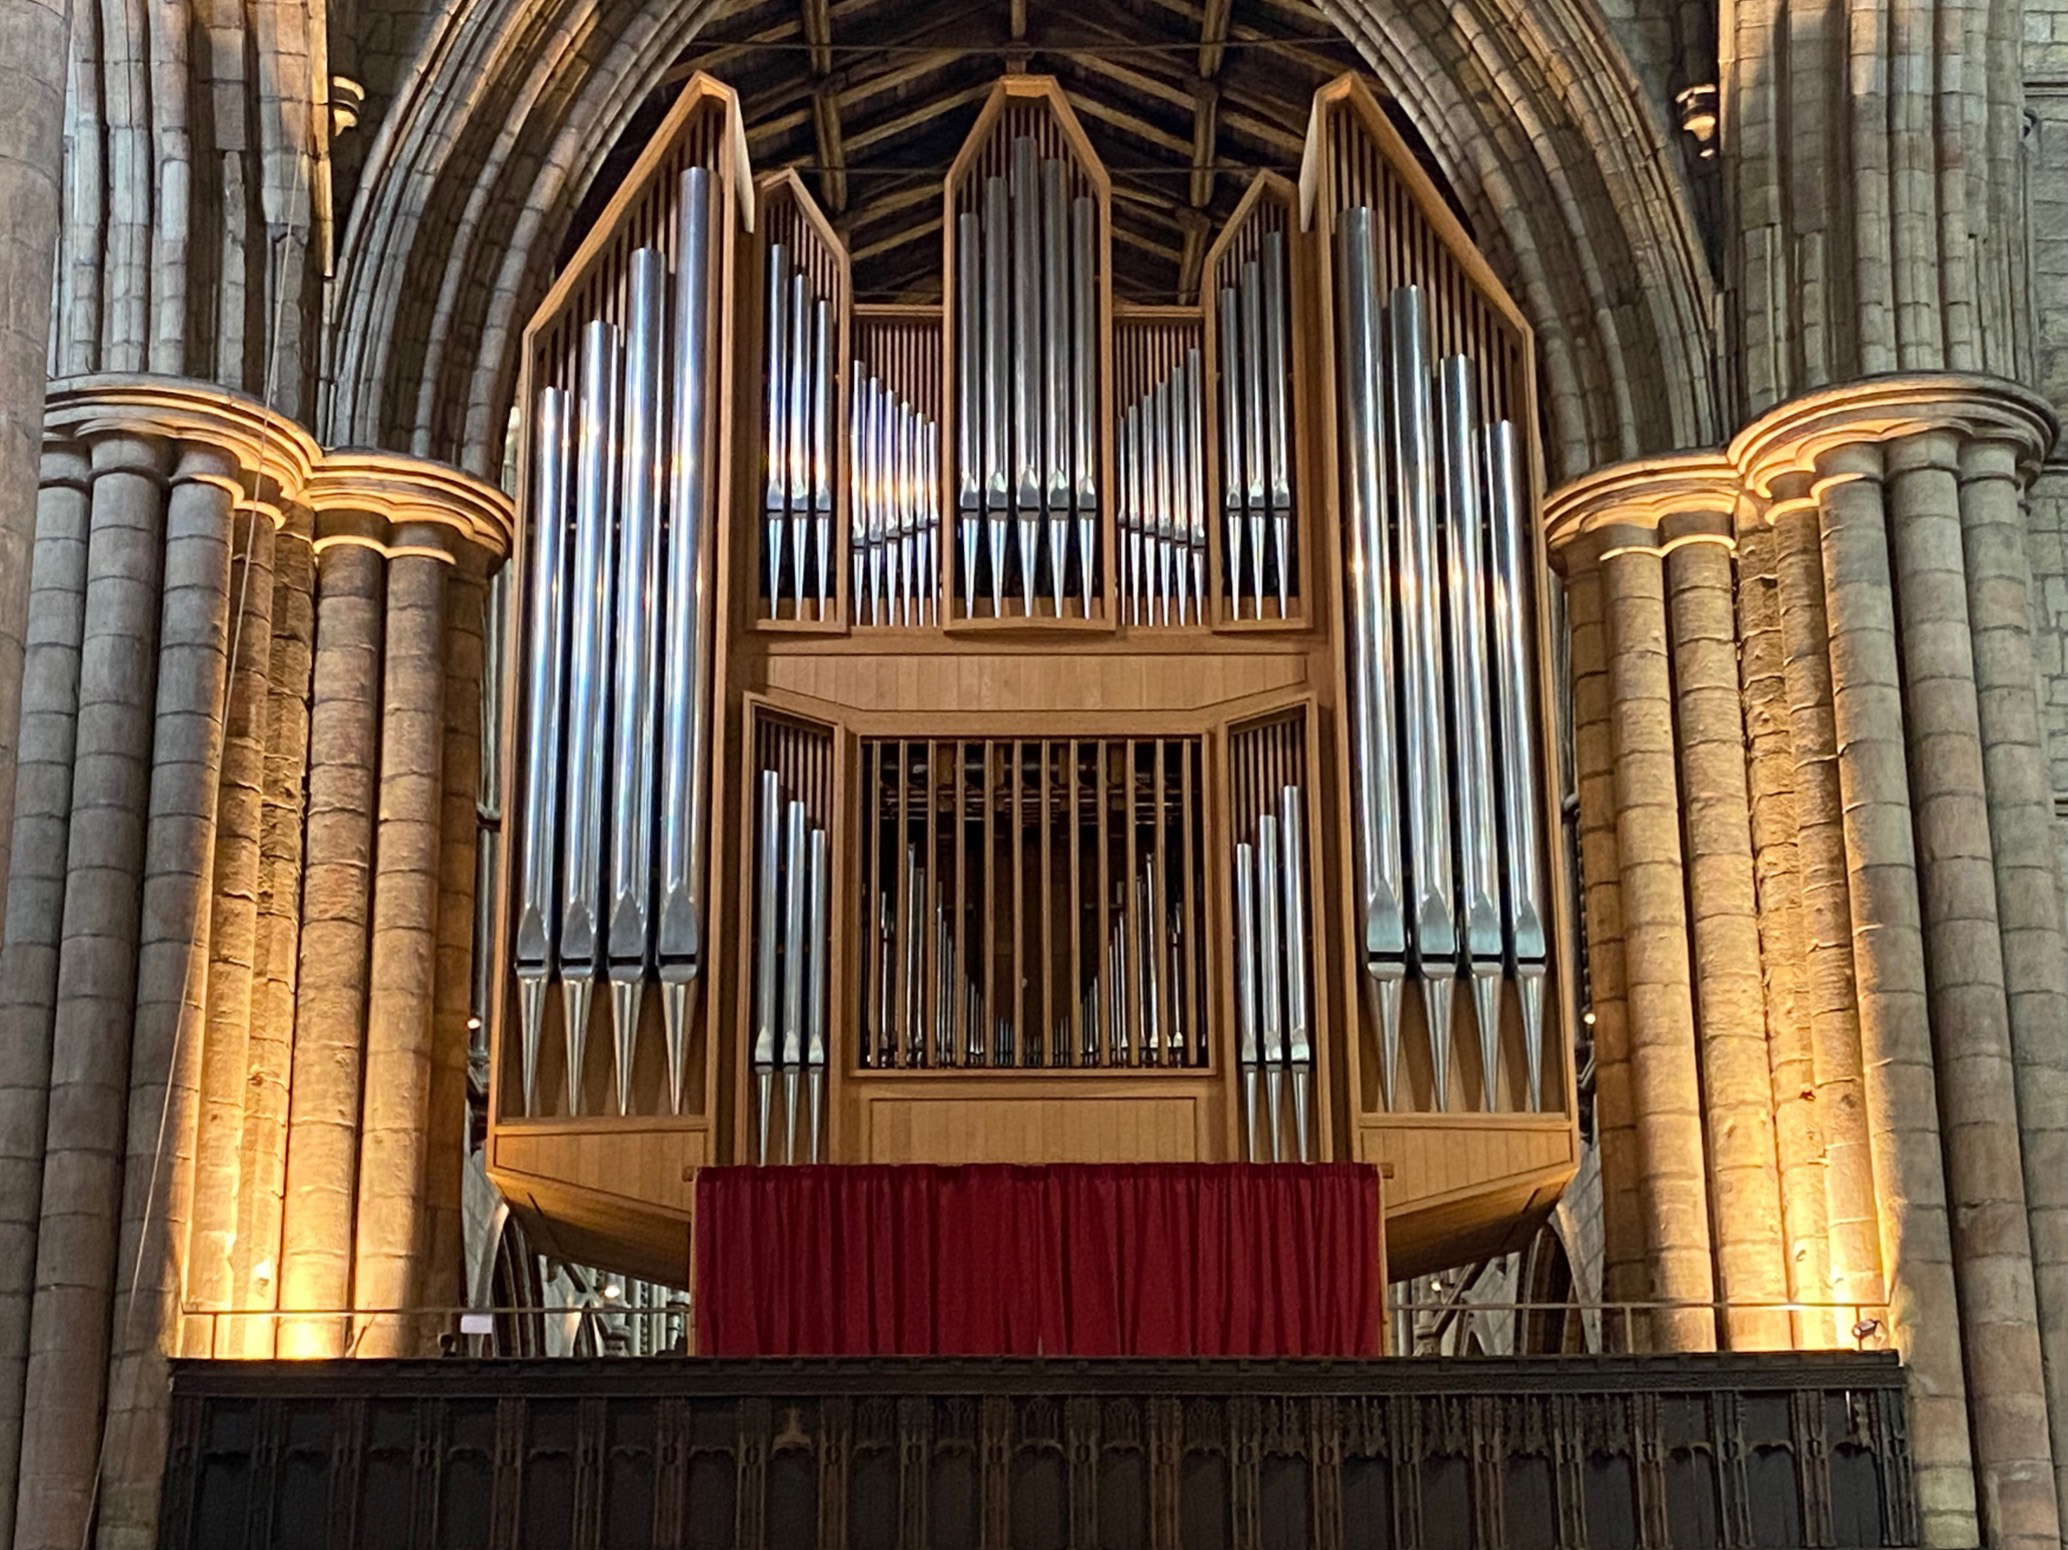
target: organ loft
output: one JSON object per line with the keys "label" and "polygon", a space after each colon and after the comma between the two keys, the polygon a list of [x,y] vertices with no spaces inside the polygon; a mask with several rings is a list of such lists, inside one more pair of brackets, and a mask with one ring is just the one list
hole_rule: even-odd
{"label": "organ loft", "polygon": [[1574,1168],[1570,901],[1547,762],[1551,711],[1528,330],[1362,85],[1347,77],[1318,94],[1299,181],[1260,174],[1209,243],[1192,307],[1115,300],[1110,181],[1054,80],[1006,75],[991,89],[941,188],[940,304],[856,302],[848,256],[797,176],[751,173],[735,97],[715,79],[692,81],[529,327],[507,699],[508,844],[499,881],[488,1166],[514,1211],[567,1252],[681,1280],[697,1170],[711,1164],[1364,1162],[1386,1174],[1384,1247],[1396,1276],[1515,1246],[1532,1232]]}
{"label": "organ loft", "polygon": [[0,5],[0,1379],[0,1545],[46,1550],[2068,1550],[2068,334],[2068,0],[1444,0],[304,0]]}

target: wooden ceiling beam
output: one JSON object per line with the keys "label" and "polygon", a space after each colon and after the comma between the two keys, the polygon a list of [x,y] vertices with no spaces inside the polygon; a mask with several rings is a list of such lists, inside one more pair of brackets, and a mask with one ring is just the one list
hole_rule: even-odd
{"label": "wooden ceiling beam", "polygon": [[761,149],[805,127],[812,119],[812,107],[808,104],[762,121],[749,127],[747,135],[750,152]]}
{"label": "wooden ceiling beam", "polygon": [[1220,91],[1210,80],[1202,80],[1197,87],[1194,105],[1189,200],[1194,210],[1203,210],[1211,204],[1214,195]]}
{"label": "wooden ceiling beam", "polygon": [[1148,144],[1180,156],[1189,156],[1191,148],[1190,142],[1171,133],[1134,114],[1114,106],[1088,93],[1069,93],[1073,105],[1083,116],[1103,122]]}
{"label": "wooden ceiling beam", "polygon": [[1089,53],[1070,56],[1068,63],[1087,74],[1096,76],[1141,95],[1162,101],[1173,107],[1190,111],[1193,97],[1182,86],[1120,61]]}
{"label": "wooden ceiling beam", "polygon": [[889,119],[847,136],[846,151],[851,160],[860,157],[863,152],[901,136],[952,110],[983,99],[989,95],[993,82],[986,80],[925,101]]}
{"label": "wooden ceiling beam", "polygon": [[814,130],[818,153],[820,197],[825,210],[834,214],[845,211],[848,200],[848,185],[842,123],[837,94],[829,85],[823,85],[814,95],[812,106]]}
{"label": "wooden ceiling beam", "polygon": [[1210,80],[1218,75],[1225,57],[1225,46],[1232,17],[1232,0],[1205,0],[1201,28],[1201,44],[1198,57],[1198,73],[1202,79]]}
{"label": "wooden ceiling beam", "polygon": [[876,72],[868,72],[865,66],[850,66],[845,73],[847,83],[838,96],[842,112],[852,112],[883,96],[901,93],[923,84],[956,65],[964,56],[957,50],[941,49]]}
{"label": "wooden ceiling beam", "polygon": [[1139,232],[1115,223],[1112,236],[1116,242],[1154,256],[1175,266],[1181,263],[1183,255],[1178,247],[1159,242]]}
{"label": "wooden ceiling beam", "polygon": [[914,225],[904,227],[895,233],[851,250],[850,256],[852,263],[859,264],[896,250],[910,243],[919,242],[931,236],[938,236],[942,228],[942,216],[937,213],[931,217]]}
{"label": "wooden ceiling beam", "polygon": [[832,70],[832,35],[829,0],[799,0],[803,34],[808,45],[810,70],[816,75],[824,76]]}

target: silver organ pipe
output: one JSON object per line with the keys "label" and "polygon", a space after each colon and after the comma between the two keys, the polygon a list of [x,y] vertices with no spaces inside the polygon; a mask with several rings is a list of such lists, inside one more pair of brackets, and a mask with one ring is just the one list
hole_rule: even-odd
{"label": "silver organ pipe", "polygon": [[1235,978],[1238,1039],[1238,1060],[1242,1079],[1247,1155],[1253,1160],[1260,1160],[1258,1121],[1258,1086],[1261,1045],[1260,1019],[1257,1004],[1258,959],[1256,854],[1252,843],[1240,840],[1235,846]]}
{"label": "silver organ pipe", "polygon": [[1515,965],[1521,1010],[1528,1107],[1535,1111],[1543,1105],[1543,998],[1548,969],[1545,884],[1538,810],[1540,766],[1533,706],[1530,644],[1533,561],[1519,436],[1513,422],[1502,419],[1486,432],[1486,487],[1490,501],[1493,554],[1492,582],[1495,674],[1498,689],[1498,757],[1507,889],[1505,919],[1508,949]]}
{"label": "silver organ pipe", "polygon": [[[805,550],[811,517],[810,416],[814,396],[811,388],[814,299],[806,275],[800,270],[791,279],[788,441],[788,504],[791,542],[789,548],[796,618],[804,618],[804,581],[807,565]],[[779,591],[771,594],[771,615],[775,614]]]}
{"label": "silver organ pipe", "polygon": [[777,919],[783,821],[783,795],[780,775],[771,769],[761,772],[758,806],[753,929],[754,994],[752,1063],[758,1099],[758,1162],[768,1163],[779,1020],[778,977],[780,927]]}
{"label": "silver organ pipe", "polygon": [[715,487],[708,461],[712,396],[710,392],[710,283],[714,192],[710,170],[695,166],[682,173],[674,306],[663,684],[659,890],[656,954],[663,998],[669,1110],[681,1111],[690,993],[703,967],[707,796],[711,717],[709,665],[714,622],[708,508]]}
{"label": "silver organ pipe", "polygon": [[782,938],[781,943],[782,993],[778,1059],[783,1070],[786,1129],[784,1162],[795,1162],[799,1088],[806,1034],[806,946],[809,917],[807,862],[808,829],[804,802],[792,798],[784,806],[782,841]]}
{"label": "silver organ pipe", "polygon": [[1397,1101],[1401,998],[1407,951],[1398,796],[1399,778],[1395,716],[1393,564],[1383,463],[1384,335],[1375,289],[1370,211],[1355,207],[1343,213],[1338,270],[1341,287],[1337,350],[1345,515],[1349,544],[1349,705],[1352,749],[1351,798],[1354,804],[1360,945],[1379,1035],[1381,1094],[1389,1110]]}
{"label": "silver organ pipe", "polygon": [[1012,425],[1013,501],[1017,522],[1018,549],[1015,555],[1025,615],[1033,616],[1038,542],[1042,519],[1042,415],[1040,381],[1043,366],[1039,166],[1036,142],[1029,136],[1013,141],[1010,176],[1012,265],[1013,348],[1011,366],[1014,411]]}
{"label": "silver organ pipe", "polygon": [[1287,1062],[1291,1073],[1296,1159],[1304,1162],[1311,1157],[1309,1138],[1313,1074],[1313,1048],[1309,1013],[1306,851],[1301,789],[1289,783],[1279,793],[1279,837],[1282,854],[1283,907],[1282,915],[1286,957],[1285,967]]}
{"label": "silver organ pipe", "polygon": [[1098,450],[1095,431],[1099,397],[1099,364],[1096,340],[1097,312],[1096,289],[1096,207],[1092,197],[1079,195],[1071,201],[1072,283],[1072,482],[1078,532],[1079,599],[1083,617],[1091,618],[1097,589]]}
{"label": "silver organ pipe", "polygon": [[807,862],[806,994],[804,1059],[808,1089],[808,1162],[818,1163],[823,1139],[823,1099],[827,1062],[827,962],[830,955],[830,865],[825,828],[816,826],[810,830]]}
{"label": "silver organ pipe", "polygon": [[1291,543],[1292,485],[1288,406],[1287,294],[1283,232],[1271,231],[1263,235],[1261,253],[1265,441],[1267,449],[1267,501],[1271,519],[1271,572],[1275,579],[1280,619],[1289,617],[1289,577],[1292,560]]}
{"label": "silver organ pipe", "polygon": [[1280,862],[1276,814],[1266,812],[1257,818],[1255,905],[1257,932],[1257,991],[1272,1161],[1284,1159],[1282,1139],[1282,1085],[1286,1052],[1283,1035],[1283,989],[1284,943],[1281,932]]}
{"label": "silver organ pipe", "polygon": [[816,303],[812,358],[813,362],[812,427],[811,447],[813,531],[816,566],[815,598],[819,615],[824,618],[830,601],[833,500],[832,467],[833,378],[830,300],[821,297]]}
{"label": "silver organ pipe", "polygon": [[1121,471],[1120,521],[1126,542],[1123,560],[1124,588],[1127,599],[1127,623],[1137,626],[1143,622],[1142,555],[1142,406],[1138,403],[1128,406],[1123,416],[1120,453]]}
{"label": "silver organ pipe", "polygon": [[1498,1083],[1503,943],[1498,838],[1495,828],[1493,727],[1486,619],[1485,520],[1480,498],[1483,461],[1472,362],[1454,354],[1441,364],[1441,457],[1451,679],[1454,698],[1453,729],[1462,947],[1472,983],[1483,1074],[1483,1107],[1494,1108]]}
{"label": "silver organ pipe", "polygon": [[1409,913],[1416,964],[1420,977],[1433,1066],[1433,1105],[1445,1109],[1450,1071],[1451,1010],[1458,954],[1450,802],[1451,771],[1445,717],[1440,597],[1444,578],[1439,564],[1431,381],[1427,359],[1427,329],[1420,292],[1410,286],[1394,292],[1387,316],[1390,337],[1392,416],[1391,462],[1397,485],[1397,568],[1405,713],[1403,743],[1407,793]]}
{"label": "silver organ pipe", "polygon": [[613,1017],[617,1112],[630,1109],[632,1072],[643,988],[653,949],[653,882],[660,552],[662,370],[668,275],[661,253],[643,247],[633,253],[629,273],[617,531],[615,669],[611,709],[612,808],[609,827],[610,900],[606,934]]}
{"label": "silver organ pipe", "polygon": [[513,954],[520,995],[521,1076],[525,1114],[537,1109],[537,1065],[549,983],[557,970],[559,906],[555,885],[566,617],[563,569],[568,511],[569,395],[551,386],[538,393],[534,434],[532,556],[529,632],[531,655],[525,693],[525,775],[527,799],[522,821],[518,909]]}
{"label": "silver organ pipe", "polygon": [[1005,178],[992,177],[985,180],[983,222],[983,299],[985,323],[985,345],[983,366],[985,490],[989,592],[993,617],[1002,617],[1007,536],[1013,492],[1008,473],[1011,401],[1010,382],[1013,354],[1008,292],[1012,240],[1010,204]]}
{"label": "silver organ pipe", "polygon": [[765,345],[767,389],[765,512],[765,586],[770,618],[778,614],[782,591],[785,525],[789,496],[789,441],[787,422],[791,395],[788,388],[789,352],[789,257],[786,245],[779,242],[770,244]]}
{"label": "silver organ pipe", "polygon": [[958,434],[957,504],[963,610],[965,618],[976,615],[979,539],[984,498],[985,421],[978,390],[983,371],[982,256],[982,217],[972,211],[960,213],[957,222],[957,308],[955,317],[958,397],[954,400]]}
{"label": "silver organ pipe", "polygon": [[1243,496],[1251,571],[1252,596],[1260,618],[1265,591],[1264,535],[1266,524],[1267,471],[1265,467],[1266,433],[1263,303],[1260,263],[1252,258],[1241,265],[1238,290],[1241,321],[1241,397],[1244,434]]}
{"label": "silver organ pipe", "polygon": [[1231,616],[1241,619],[1244,520],[1242,495],[1246,476],[1242,456],[1244,439],[1242,414],[1239,294],[1236,286],[1223,287],[1218,298],[1218,337],[1220,349],[1220,421],[1222,433],[1222,470],[1224,525],[1224,566],[1223,589],[1231,600]]}
{"label": "silver organ pipe", "polygon": [[581,351],[581,414],[576,451],[575,550],[570,615],[574,622],[567,702],[566,794],[562,832],[562,909],[560,942],[570,1113],[578,1113],[590,1009],[596,980],[604,975],[603,828],[606,803],[605,768],[608,723],[605,708],[612,616],[611,538],[622,348],[616,326],[597,320],[584,327]]}
{"label": "silver organ pipe", "polygon": [[1190,453],[1186,492],[1187,522],[1185,534],[1190,590],[1199,623],[1207,623],[1206,563],[1207,520],[1205,467],[1206,461],[1203,358],[1198,346],[1187,349],[1184,373],[1188,413],[1187,444]]}
{"label": "silver organ pipe", "polygon": [[1044,327],[1042,380],[1045,398],[1043,474],[1049,589],[1056,618],[1064,616],[1072,501],[1071,349],[1069,219],[1063,162],[1048,158],[1041,165],[1041,199]]}

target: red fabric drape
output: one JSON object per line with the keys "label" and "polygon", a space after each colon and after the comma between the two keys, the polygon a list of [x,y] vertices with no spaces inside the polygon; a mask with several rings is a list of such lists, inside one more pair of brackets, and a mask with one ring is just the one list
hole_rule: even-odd
{"label": "red fabric drape", "polygon": [[694,1212],[695,1301],[698,1348],[705,1355],[1373,1356],[1379,1353],[1381,1299],[1378,1173],[1366,1165],[1164,1165],[739,1167],[706,1169],[697,1176]]}

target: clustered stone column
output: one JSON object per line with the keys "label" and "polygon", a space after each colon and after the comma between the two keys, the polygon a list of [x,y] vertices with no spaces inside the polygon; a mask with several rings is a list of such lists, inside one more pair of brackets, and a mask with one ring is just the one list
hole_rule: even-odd
{"label": "clustered stone column", "polygon": [[1882,380],[1794,400],[1753,423],[1724,454],[1691,455],[1602,470],[1554,494],[1547,515],[1571,602],[1584,878],[1593,961],[1609,1294],[1699,1306],[1714,1286],[1715,1321],[1673,1311],[1649,1320],[1649,1339],[1670,1349],[1889,1341],[1911,1372],[1913,1440],[1927,1544],[2053,1547],[2062,1541],[2057,1471],[2068,1440],[2068,948],[2040,733],[2020,495],[2055,430],[2048,409],[2022,388],[1988,379],[1937,375]]}
{"label": "clustered stone column", "polygon": [[[354,1310],[453,1301],[460,1250],[431,1197],[460,1186],[466,1030],[436,976],[456,974],[463,1008],[469,962],[439,963],[442,879],[462,873],[471,910],[474,825],[451,817],[441,766],[452,738],[446,704],[478,705],[481,621],[449,625],[453,609],[479,611],[482,578],[508,542],[508,502],[450,469],[380,454],[323,454],[300,429],[223,390],[140,376],[52,386],[31,585],[7,921],[0,943],[0,1541],[24,1547],[146,1546],[155,1541],[170,1353],[269,1356],[343,1350]],[[363,1341],[393,1354],[420,1350],[432,1324],[372,1320]],[[312,1314],[276,1338],[281,1309]],[[434,1160],[426,1136],[456,1152]]]}

